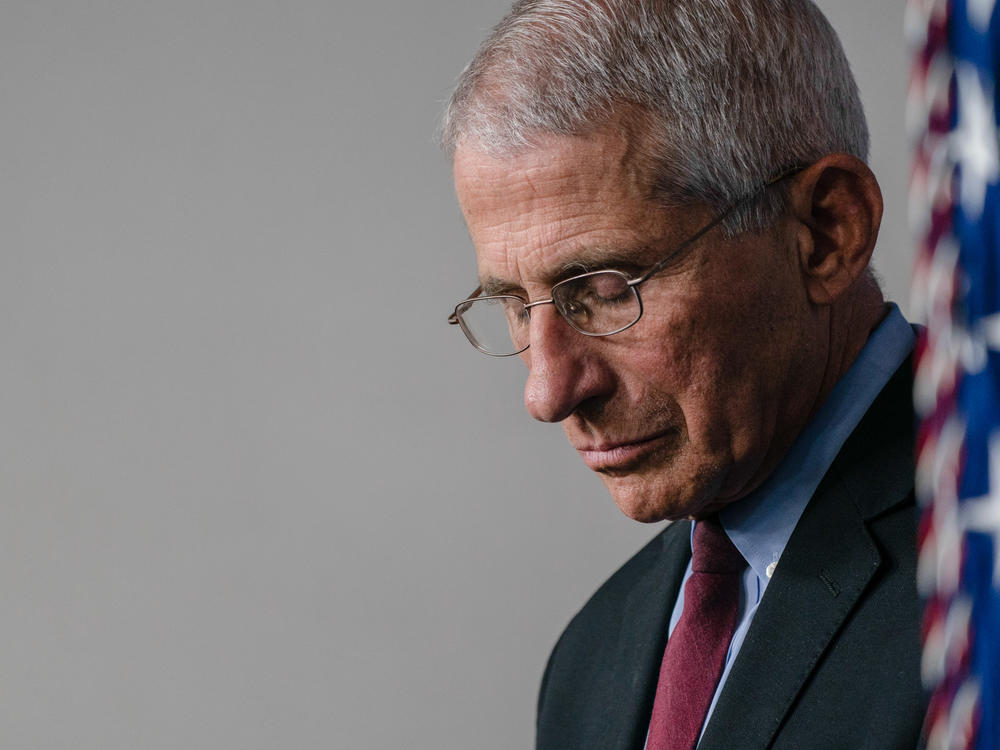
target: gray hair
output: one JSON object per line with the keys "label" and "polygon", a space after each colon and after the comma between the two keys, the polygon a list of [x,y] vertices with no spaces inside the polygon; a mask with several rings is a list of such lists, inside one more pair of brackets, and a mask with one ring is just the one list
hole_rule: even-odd
{"label": "gray hair", "polygon": [[[496,26],[460,78],[445,111],[440,143],[451,156],[461,144],[498,156],[511,155],[536,147],[541,134],[585,135],[619,120],[643,137],[637,147],[651,170],[654,197],[672,205],[705,204],[718,210],[753,194],[770,178],[792,167],[804,166],[829,153],[845,152],[867,161],[868,131],[857,88],[837,35],[812,0],[517,0],[508,15]],[[772,220],[783,204],[781,190],[734,213],[725,228],[728,232],[757,231]]]}

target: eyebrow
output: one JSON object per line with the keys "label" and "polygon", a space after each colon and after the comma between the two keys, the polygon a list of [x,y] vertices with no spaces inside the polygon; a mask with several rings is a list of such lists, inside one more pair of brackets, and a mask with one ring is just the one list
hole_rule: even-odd
{"label": "eyebrow", "polygon": [[583,249],[570,261],[561,266],[553,277],[554,282],[582,273],[601,270],[619,270],[625,272],[638,272],[651,265],[646,259],[651,252],[651,248],[646,246],[627,248],[608,248],[596,247]]}
{"label": "eyebrow", "polygon": [[[572,260],[566,262],[545,277],[545,281],[552,285],[574,276],[600,270],[618,270],[630,276],[637,276],[652,264],[646,260],[652,251],[648,245],[634,248],[617,248],[593,247],[581,249]],[[488,276],[481,279],[482,295],[489,296],[510,294],[516,296],[526,298],[523,287],[518,284],[493,276]]]}

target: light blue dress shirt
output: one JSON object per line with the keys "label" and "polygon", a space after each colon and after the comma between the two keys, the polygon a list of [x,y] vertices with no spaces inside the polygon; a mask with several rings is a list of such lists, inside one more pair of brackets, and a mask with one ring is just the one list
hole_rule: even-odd
{"label": "light blue dress shirt", "polygon": [[[895,304],[890,304],[888,314],[869,338],[858,357],[796,440],[775,472],[759,487],[746,497],[722,510],[719,515],[723,528],[749,564],[743,576],[738,624],[728,650],[725,667],[701,732],[710,718],[775,568],[799,518],[847,438],[859,423],[877,396],[912,350],[916,335]],[[684,607],[684,585],[692,573],[689,562],[668,628],[672,634]]]}

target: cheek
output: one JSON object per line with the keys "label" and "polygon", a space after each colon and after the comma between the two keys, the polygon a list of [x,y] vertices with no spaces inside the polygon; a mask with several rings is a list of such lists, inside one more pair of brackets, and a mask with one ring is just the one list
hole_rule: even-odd
{"label": "cheek", "polygon": [[701,415],[711,379],[706,376],[703,352],[692,346],[693,327],[688,323],[682,325],[669,325],[663,316],[651,316],[647,321],[645,312],[637,327],[606,340],[615,347],[614,356],[609,358],[616,381],[616,405],[620,418],[656,422],[671,414],[669,421],[679,426],[689,421],[689,411]]}
{"label": "cheek", "polygon": [[721,381],[730,383],[757,377],[768,362],[782,362],[787,358],[783,354],[790,333],[788,321],[795,317],[789,308],[792,302],[773,285],[746,275],[737,282],[729,281],[707,285],[695,295],[679,298],[659,316],[652,316],[666,341],[670,342],[671,358],[692,381]]}
{"label": "cheek", "polygon": [[672,390],[697,393],[711,390],[711,384],[739,369],[733,365],[742,364],[732,359],[744,360],[748,357],[734,345],[734,339],[743,340],[717,316],[703,313],[705,305],[674,304],[671,309],[663,305],[644,310],[642,319],[637,327],[636,340],[631,346],[635,362],[652,385],[665,384]]}
{"label": "cheek", "polygon": [[744,442],[735,434],[748,430],[754,433],[759,423],[757,415],[766,399],[759,371],[761,356],[753,335],[734,319],[687,313],[674,315],[651,315],[649,328],[635,345],[634,369],[629,370],[633,403],[645,400],[676,403],[683,415],[690,441],[701,445],[727,449],[734,442]]}

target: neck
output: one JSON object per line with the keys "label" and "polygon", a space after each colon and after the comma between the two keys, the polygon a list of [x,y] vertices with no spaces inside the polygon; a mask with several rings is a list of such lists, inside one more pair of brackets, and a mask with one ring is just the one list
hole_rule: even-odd
{"label": "neck", "polygon": [[880,288],[874,278],[867,274],[829,308],[829,345],[825,374],[813,410],[818,409],[835,385],[845,374],[863,349],[871,334],[884,318],[887,313],[886,305]]}

